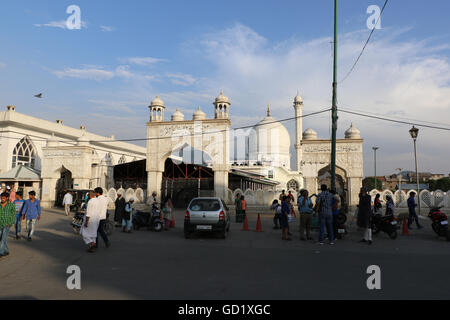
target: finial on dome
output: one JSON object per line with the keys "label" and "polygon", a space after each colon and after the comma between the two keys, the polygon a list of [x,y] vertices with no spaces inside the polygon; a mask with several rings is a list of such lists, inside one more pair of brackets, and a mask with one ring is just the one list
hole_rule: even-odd
{"label": "finial on dome", "polygon": [[268,102],[267,112],[267,116],[270,117],[271,116],[270,109],[270,102]]}

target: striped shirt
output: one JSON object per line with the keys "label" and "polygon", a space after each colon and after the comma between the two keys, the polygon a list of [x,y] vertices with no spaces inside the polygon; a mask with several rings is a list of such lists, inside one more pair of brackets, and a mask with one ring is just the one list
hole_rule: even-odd
{"label": "striped shirt", "polygon": [[13,225],[15,223],[16,217],[16,209],[14,205],[12,203],[8,202],[4,207],[0,204],[0,228],[4,228],[4,227]]}
{"label": "striped shirt", "polygon": [[319,214],[322,215],[329,215],[331,216],[333,214],[332,209],[334,195],[327,191],[323,191],[318,195],[317,200],[320,204],[320,209]]}

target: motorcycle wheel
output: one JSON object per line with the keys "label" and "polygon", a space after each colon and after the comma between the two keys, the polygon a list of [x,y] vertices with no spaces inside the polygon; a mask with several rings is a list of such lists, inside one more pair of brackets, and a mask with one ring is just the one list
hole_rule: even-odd
{"label": "motorcycle wheel", "polygon": [[374,234],[378,234],[381,230],[378,226],[374,224],[373,226],[372,224],[372,233]]}
{"label": "motorcycle wheel", "polygon": [[439,235],[439,231],[437,226],[434,222],[432,225],[432,227],[433,231],[437,234]]}
{"label": "motorcycle wheel", "polygon": [[392,239],[396,239],[398,234],[397,235],[397,231],[392,231],[394,232],[389,233],[389,237]]}
{"label": "motorcycle wheel", "polygon": [[156,232],[161,232],[163,229],[163,224],[160,222],[155,222],[153,226],[153,230]]}
{"label": "motorcycle wheel", "polygon": [[345,224],[347,220],[347,216],[344,214],[338,214],[337,217],[337,222],[340,226],[341,225]]}

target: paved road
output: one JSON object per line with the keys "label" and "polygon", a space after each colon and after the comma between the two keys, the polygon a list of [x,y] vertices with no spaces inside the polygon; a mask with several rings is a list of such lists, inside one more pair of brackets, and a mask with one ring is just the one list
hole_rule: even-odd
{"label": "paved road", "polygon": [[[55,299],[320,299],[417,299],[450,299],[450,243],[435,237],[427,220],[423,220],[424,230],[413,230],[409,236],[401,236],[396,240],[391,240],[384,234],[375,237],[373,246],[357,243],[361,236],[355,229],[346,239],[337,241],[335,246],[323,245],[300,241],[296,222],[292,227],[294,234],[294,242],[282,242],[279,230],[271,230],[271,216],[263,216],[263,233],[241,231],[241,225],[233,223],[229,238],[224,240],[208,236],[202,236],[187,240],[183,236],[182,228],[183,212],[176,212],[176,228],[168,232],[158,233],[143,231],[126,234],[116,231],[112,237],[112,246],[107,249],[103,246],[94,254],[87,253],[80,237],[72,232],[69,224],[70,218],[64,216],[62,211],[52,210],[44,213],[33,242],[9,240],[11,255],[0,260],[1,279],[0,286],[0,298]],[[72,292],[66,288],[66,268],[70,265],[79,265],[82,272],[82,290]],[[382,274],[382,290],[369,291],[366,286],[367,275],[366,270],[369,265],[380,265]],[[256,222],[255,216],[251,215],[249,220],[250,228],[255,228]]]}

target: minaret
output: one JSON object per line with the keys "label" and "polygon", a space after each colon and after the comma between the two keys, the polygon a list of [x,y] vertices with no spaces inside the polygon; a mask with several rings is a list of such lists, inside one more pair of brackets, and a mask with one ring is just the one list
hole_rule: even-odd
{"label": "minaret", "polygon": [[150,122],[163,122],[164,120],[164,114],[165,108],[164,103],[157,95],[156,98],[152,101],[150,107],[149,105],[150,113]]}
{"label": "minaret", "polygon": [[295,145],[296,155],[296,163],[295,170],[300,171],[301,171],[301,163],[303,158],[302,155],[302,138],[303,140],[302,133],[302,115],[303,101],[301,97],[297,91],[297,95],[294,100],[295,117],[296,117],[295,121],[296,125],[296,141],[294,147]]}
{"label": "minaret", "polygon": [[224,95],[223,91],[221,91],[219,96],[216,98],[214,103],[213,103],[215,107],[215,119],[229,119],[229,113],[230,105],[229,98]]}

